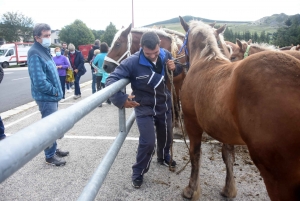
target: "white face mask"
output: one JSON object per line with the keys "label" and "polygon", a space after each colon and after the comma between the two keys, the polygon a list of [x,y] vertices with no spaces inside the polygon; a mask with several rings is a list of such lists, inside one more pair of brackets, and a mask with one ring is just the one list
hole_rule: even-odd
{"label": "white face mask", "polygon": [[74,54],[76,52],[74,51],[70,51],[71,54]]}
{"label": "white face mask", "polygon": [[51,38],[42,38],[42,42],[41,45],[46,48],[48,48],[51,44]]}

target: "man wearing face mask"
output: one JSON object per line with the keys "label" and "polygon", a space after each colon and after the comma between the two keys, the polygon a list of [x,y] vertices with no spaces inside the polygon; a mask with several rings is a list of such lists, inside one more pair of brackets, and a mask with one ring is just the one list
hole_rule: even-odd
{"label": "man wearing face mask", "polygon": [[[51,44],[51,29],[49,25],[44,23],[40,23],[35,25],[33,32],[34,43],[28,52],[28,70],[31,81],[31,93],[33,98],[36,102],[43,118],[57,111],[58,109],[58,102],[63,98],[63,94],[57,69],[56,65],[53,60],[51,55],[49,52],[49,47]],[[57,145],[56,140],[52,145],[44,150],[46,163],[57,166],[65,165],[66,161],[60,157],[68,156],[69,152],[65,152],[57,149]]]}
{"label": "man wearing face mask", "polygon": [[166,85],[168,79],[166,70],[174,71],[174,77],[182,72],[181,66],[175,66],[170,52],[160,47],[160,40],[158,36],[155,32],[147,32],[142,35],[140,43],[142,49],[123,61],[109,76],[106,81],[107,86],[125,77],[130,80],[132,91],[131,96],[120,91],[113,95],[110,99],[113,104],[120,108],[134,108],[136,120],[140,135],[136,159],[136,163],[132,167],[133,171],[132,176],[132,186],[139,189],[143,182],[143,176],[149,169],[151,160],[155,150],[155,142],[157,137],[157,162],[162,165],[176,167],[176,162],[171,159],[169,151],[172,140],[172,126],[171,103],[171,97]]}

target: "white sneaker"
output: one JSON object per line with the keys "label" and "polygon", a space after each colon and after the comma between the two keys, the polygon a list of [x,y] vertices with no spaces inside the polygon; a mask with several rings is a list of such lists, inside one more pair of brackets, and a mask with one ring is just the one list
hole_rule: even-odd
{"label": "white sneaker", "polygon": [[71,90],[67,90],[67,93],[71,93]]}
{"label": "white sneaker", "polygon": [[73,97],[75,100],[81,97],[81,95],[74,95],[74,97]]}
{"label": "white sneaker", "polygon": [[58,102],[62,103],[66,100],[64,99],[62,99]]}

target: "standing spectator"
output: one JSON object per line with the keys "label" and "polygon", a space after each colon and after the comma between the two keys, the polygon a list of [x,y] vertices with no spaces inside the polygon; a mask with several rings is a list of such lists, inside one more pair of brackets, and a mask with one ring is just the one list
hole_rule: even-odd
{"label": "standing spectator", "polygon": [[[96,65],[95,70],[98,72],[96,73],[97,79],[97,91],[101,90],[102,86],[104,89],[105,85],[102,83],[102,79],[105,84],[105,82],[107,77],[108,77],[107,73],[103,70],[103,65],[105,56],[106,56],[108,51],[108,47],[107,43],[103,42],[100,46],[100,54],[99,54],[94,58],[93,63],[95,67]],[[104,80],[103,78],[104,74],[106,76]],[[108,103],[110,103],[109,98],[107,102]],[[98,106],[101,107],[102,105],[102,104]]]}
{"label": "standing spectator", "polygon": [[155,150],[155,142],[157,137],[157,160],[159,164],[174,167],[176,166],[176,162],[170,158],[170,147],[172,140],[172,124],[171,101],[170,93],[166,86],[168,79],[166,71],[169,70],[174,71],[174,75],[179,75],[182,71],[181,65],[175,66],[170,52],[160,47],[160,40],[157,34],[149,31],[143,34],[141,38],[141,49],[130,57],[122,61],[120,65],[111,73],[107,80],[106,86],[110,85],[121,79],[126,78],[130,80],[131,86],[133,91],[131,95],[126,94],[120,91],[109,98],[118,108],[134,108],[137,123],[140,134],[136,162],[132,167],[132,183],[133,187],[138,188],[143,184],[143,176],[149,169],[151,160]]}
{"label": "standing spectator", "polygon": [[[67,48],[64,52],[64,54],[63,54],[67,59],[69,63],[69,65],[68,69],[71,69],[73,72],[73,70],[70,63],[69,56],[69,51]],[[71,86],[75,83],[66,81],[66,83],[67,93],[71,93],[72,91]]]}
{"label": "standing spectator", "polygon": [[96,91],[96,75],[94,73],[95,71],[92,65],[92,60],[94,55],[94,51],[97,50],[101,49],[100,48],[100,43],[101,43],[99,39],[97,39],[97,41],[96,39],[92,48],[89,52],[88,56],[88,60],[87,58],[89,64],[91,65],[92,77],[92,93],[95,93]]}
{"label": "standing spectator", "polygon": [[80,84],[79,86],[80,77],[86,73],[86,70],[84,64],[84,58],[81,52],[75,49],[75,47],[71,42],[68,47],[69,51],[69,57],[72,68],[73,68],[75,81],[74,80],[75,90],[74,95],[74,99],[77,99],[81,97]]}
{"label": "standing spectator", "polygon": [[63,55],[61,55],[61,49],[58,47],[57,46],[54,50],[54,51],[56,55],[53,59],[56,65],[58,72],[62,89],[63,95],[62,100],[61,98],[60,103],[63,103],[65,100],[65,89],[66,73],[67,69],[70,65],[68,59]]}
{"label": "standing spectator", "polygon": [[[36,102],[43,118],[47,117],[58,110],[58,103],[62,98],[63,94],[58,73],[56,66],[53,60],[51,55],[48,50],[51,43],[51,29],[49,25],[44,23],[40,23],[35,25],[33,32],[34,43],[28,52],[28,69],[31,82],[31,93],[33,98]],[[44,150],[46,159],[46,163],[53,165],[60,166],[67,162],[60,157],[68,156],[69,152],[65,152],[57,149],[57,145],[56,140],[52,145]]]}
{"label": "standing spectator", "polygon": [[[5,130],[3,122],[1,118],[1,115],[0,117],[0,140],[2,140],[6,138],[6,136],[4,132]],[[4,75],[4,71],[1,65],[0,66],[0,83],[2,82]]]}
{"label": "standing spectator", "polygon": [[67,51],[67,43],[65,42],[63,42],[61,52],[61,53],[63,56],[66,49]]}

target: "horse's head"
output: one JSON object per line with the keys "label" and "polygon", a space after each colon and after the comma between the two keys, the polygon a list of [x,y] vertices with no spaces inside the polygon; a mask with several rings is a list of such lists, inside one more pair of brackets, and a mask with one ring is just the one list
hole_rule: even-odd
{"label": "horse's head", "polygon": [[244,59],[244,55],[247,50],[248,44],[247,42],[241,41],[238,39],[236,39],[236,48],[233,49],[233,54],[232,52],[230,60],[233,62],[238,61]]}
{"label": "horse's head", "polygon": [[191,21],[190,25],[187,24],[182,17],[179,17],[180,19],[181,24],[183,28],[186,32],[186,35],[184,45],[187,51],[186,55],[188,55],[188,58],[192,64],[194,58],[195,59],[199,59],[199,56],[208,60],[212,59],[216,59],[218,58],[227,60],[225,56],[222,53],[219,47],[218,46],[216,38],[214,34],[214,31],[212,27],[200,21]]}
{"label": "horse's head", "polygon": [[232,55],[232,50],[230,46],[227,46],[227,45],[224,39],[223,33],[225,32],[226,28],[226,24],[217,29],[214,29],[214,34],[217,41],[218,47],[219,47],[226,58],[230,59],[231,53]]}
{"label": "horse's head", "polygon": [[114,37],[111,47],[107,55],[104,60],[103,69],[108,73],[109,73],[113,72],[115,68],[119,65],[121,61],[131,54],[130,52],[131,44],[132,41],[130,32],[131,30],[131,23],[128,28],[119,30]]}

